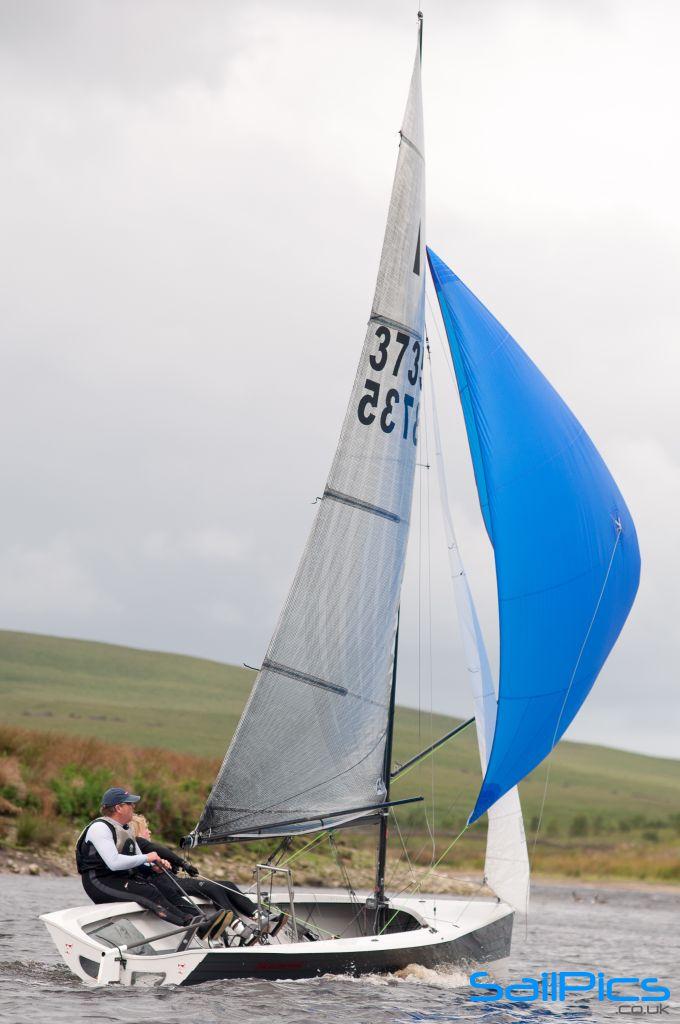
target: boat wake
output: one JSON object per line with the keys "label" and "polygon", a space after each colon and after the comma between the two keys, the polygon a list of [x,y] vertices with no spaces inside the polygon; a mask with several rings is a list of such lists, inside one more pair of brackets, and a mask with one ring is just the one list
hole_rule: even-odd
{"label": "boat wake", "polygon": [[21,978],[22,980],[44,982],[61,985],[66,984],[70,987],[82,987],[80,982],[65,965],[58,964],[48,965],[41,961],[29,960],[16,960],[14,961],[0,961],[0,977],[9,978]]}
{"label": "boat wake", "polygon": [[469,986],[469,977],[467,973],[453,967],[442,967],[436,970],[414,963],[392,973],[363,974],[359,976],[355,976],[344,974],[326,974],[317,979],[298,979],[277,982],[277,984],[309,984],[311,980],[349,984],[364,985],[368,984],[383,987],[395,986],[403,983],[418,984],[447,989],[457,989]]}
{"label": "boat wake", "polygon": [[413,963],[396,972],[393,976],[407,982],[422,984],[450,989],[456,989],[469,986],[469,975],[459,969],[451,968],[441,968],[437,970]]}

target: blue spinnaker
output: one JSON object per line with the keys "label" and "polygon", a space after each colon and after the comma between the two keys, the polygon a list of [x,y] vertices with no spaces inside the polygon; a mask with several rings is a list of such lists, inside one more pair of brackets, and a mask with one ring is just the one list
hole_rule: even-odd
{"label": "blue spinnaker", "polygon": [[497,721],[489,763],[470,822],[477,819],[549,754],[578,712],[616,640],[633,603],[639,582],[640,558],[635,527],[619,489],[585,430],[540,371],[500,324],[435,253],[428,249],[428,257],[456,372],[483,517],[495,554],[500,626],[500,671]]}

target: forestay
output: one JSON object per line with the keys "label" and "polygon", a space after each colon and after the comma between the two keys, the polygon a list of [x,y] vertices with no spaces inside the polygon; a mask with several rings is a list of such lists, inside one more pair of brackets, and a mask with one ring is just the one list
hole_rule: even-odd
{"label": "forestay", "polygon": [[500,625],[500,679],[496,726],[486,775],[470,821],[475,820],[547,757],[571,722],[590,690],[629,613],[639,583],[640,561],[635,527],[619,489],[586,432],[550,384],[503,327],[435,254],[427,251],[455,368],[483,516],[495,553]]}
{"label": "forestay", "polygon": [[[423,358],[425,250],[425,199],[420,54],[418,47],[406,109],[373,306],[341,436],[317,515],[289,594],[247,704],[193,838],[198,843],[255,834],[268,835],[307,831],[343,818],[356,808],[374,807],[385,799],[384,760],[395,626],[407,541],[415,461]],[[322,335],[340,345],[346,342],[326,324]]]}

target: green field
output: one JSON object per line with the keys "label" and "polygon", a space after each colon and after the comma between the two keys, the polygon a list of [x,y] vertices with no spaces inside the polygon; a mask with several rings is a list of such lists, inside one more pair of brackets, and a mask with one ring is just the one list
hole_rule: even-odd
{"label": "green field", "polygon": [[[0,689],[4,724],[92,737],[133,746],[151,746],[218,759],[223,755],[255,676],[252,671],[206,660],[90,642],[0,631]],[[599,746],[565,742],[553,753],[542,835],[569,835],[580,830],[574,819],[586,817],[586,834],[598,835],[630,828],[663,828],[677,810],[680,787],[680,761],[643,756]],[[441,828],[452,829],[462,822],[472,806],[480,778],[474,730],[469,728],[393,786],[393,798],[422,794],[427,797],[428,813],[432,813],[432,788],[434,783],[434,815]],[[423,713],[419,731],[417,711],[397,708],[394,760],[402,762],[430,742],[430,716]],[[547,771],[543,764],[521,784],[521,797],[528,827],[538,813]],[[449,730],[456,720],[437,714],[431,726],[435,738]],[[423,821],[421,808],[401,811],[402,823],[416,826]]]}

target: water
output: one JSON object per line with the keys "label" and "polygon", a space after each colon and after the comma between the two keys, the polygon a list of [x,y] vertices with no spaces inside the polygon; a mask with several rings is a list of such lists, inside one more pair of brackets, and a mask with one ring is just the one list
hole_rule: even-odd
{"label": "water", "polygon": [[[588,997],[572,997],[565,1003],[512,1004],[507,1001],[484,1005],[470,1003],[467,971],[435,972],[414,966],[402,976],[371,976],[363,979],[335,978],[289,982],[254,980],[215,982],[186,989],[86,989],[62,963],[37,914],[86,902],[78,879],[0,875],[0,1021],[15,1024],[42,1022],[69,1024],[84,1021],[111,1024],[206,1024],[217,1022],[296,1024],[316,1021],[337,1024],[417,1024],[482,1021],[486,1024],[565,1024],[569,1022],[612,1022],[629,1019],[631,1014],[620,1015],[614,1005]],[[609,976],[657,976],[669,985],[673,994],[670,1009],[661,1017],[644,1015],[644,1020],[680,1021],[680,892],[636,892],[535,885],[529,926],[516,922],[512,956],[494,975],[501,984],[548,970],[602,970]]]}

